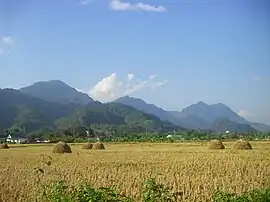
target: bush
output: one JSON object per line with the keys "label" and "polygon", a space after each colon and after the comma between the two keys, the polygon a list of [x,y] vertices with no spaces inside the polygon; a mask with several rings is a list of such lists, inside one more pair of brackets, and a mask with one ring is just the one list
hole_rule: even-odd
{"label": "bush", "polygon": [[71,202],[75,201],[82,202],[89,202],[93,201],[106,202],[130,202],[134,201],[132,198],[126,197],[116,193],[113,189],[109,188],[105,188],[103,187],[95,189],[88,184],[85,184],[81,185],[77,188],[70,186],[63,181],[55,181],[57,182],[53,182],[49,187],[48,186],[44,193],[44,197],[49,201],[54,202]]}
{"label": "bush", "polygon": [[260,189],[255,189],[248,192],[246,192],[241,195],[237,195],[233,193],[228,193],[220,191],[217,191],[213,196],[213,201],[216,202],[269,202],[270,200],[270,187],[266,188]]}
{"label": "bush", "polygon": [[163,184],[158,184],[154,178],[149,178],[151,179],[146,180],[143,186],[142,193],[142,201],[147,202],[163,202],[176,201],[177,196],[175,196],[171,193],[169,188],[164,186]]}

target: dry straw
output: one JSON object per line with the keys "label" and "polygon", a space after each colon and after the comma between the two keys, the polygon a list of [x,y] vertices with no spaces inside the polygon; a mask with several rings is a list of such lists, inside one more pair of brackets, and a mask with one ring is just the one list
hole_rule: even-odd
{"label": "dry straw", "polygon": [[104,150],[105,149],[105,145],[104,147],[103,143],[99,142],[96,142],[95,144],[94,142],[93,149],[98,150]]}
{"label": "dry straw", "polygon": [[82,149],[92,149],[93,148],[93,144],[89,142],[87,143],[82,146]]}
{"label": "dry straw", "polygon": [[235,143],[234,142],[233,149],[242,150],[251,150],[252,148],[251,144],[247,141],[245,140],[239,139],[241,140],[237,140]]}
{"label": "dry straw", "polygon": [[225,149],[225,147],[221,141],[217,139],[213,139],[215,140],[211,140],[209,144],[209,149]]}
{"label": "dry straw", "polygon": [[9,145],[8,147],[7,143],[4,143],[0,145],[0,149],[9,149]]}
{"label": "dry straw", "polygon": [[71,147],[66,143],[61,141],[59,142],[55,145],[53,146],[52,151],[54,153],[72,153]]}

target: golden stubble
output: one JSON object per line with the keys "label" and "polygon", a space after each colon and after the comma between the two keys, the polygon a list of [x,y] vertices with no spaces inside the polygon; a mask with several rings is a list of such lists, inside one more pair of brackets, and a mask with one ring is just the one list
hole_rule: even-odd
{"label": "golden stubble", "polygon": [[[270,142],[251,142],[253,150],[243,151],[236,151],[232,149],[233,143],[224,143],[226,149],[222,150],[209,150],[206,142],[190,142],[188,143],[149,143],[127,144],[105,143],[105,150],[83,150],[82,145],[76,144],[70,144],[72,150],[72,154],[54,154],[51,152],[52,146],[38,145],[27,145],[23,147],[14,146],[7,150],[1,150],[0,155],[0,198],[4,201],[35,201],[41,194],[39,189],[36,183],[37,179],[37,175],[40,175],[42,183],[47,184],[56,180],[65,180],[75,186],[83,182],[89,182],[93,187],[108,186],[115,186],[118,191],[122,194],[135,197],[139,199],[142,184],[144,180],[150,177],[156,177],[157,181],[163,183],[167,186],[171,187],[172,191],[182,191],[186,201],[210,201],[213,192],[219,188],[225,191],[240,193],[256,188],[260,188],[269,185],[270,177]],[[44,174],[39,174],[33,169],[38,167],[44,170]]]}

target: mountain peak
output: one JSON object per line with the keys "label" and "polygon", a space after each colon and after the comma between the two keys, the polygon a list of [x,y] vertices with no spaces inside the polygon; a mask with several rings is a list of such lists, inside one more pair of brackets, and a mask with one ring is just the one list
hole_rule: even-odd
{"label": "mountain peak", "polygon": [[201,101],[199,101],[195,104],[200,105],[208,106],[205,102]]}
{"label": "mountain peak", "polygon": [[19,89],[22,93],[45,100],[45,101],[54,102],[61,104],[66,104],[73,103],[85,105],[86,104],[93,101],[94,100],[87,95],[87,94],[79,92],[75,88],[71,87],[67,84],[60,80],[50,80],[48,81],[43,81],[37,82],[29,86]]}

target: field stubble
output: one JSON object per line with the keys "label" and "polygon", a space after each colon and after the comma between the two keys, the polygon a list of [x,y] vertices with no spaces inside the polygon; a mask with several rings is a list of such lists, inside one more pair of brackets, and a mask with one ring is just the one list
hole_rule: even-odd
{"label": "field stubble", "polygon": [[[225,143],[226,150],[209,150],[206,143],[198,143],[191,142],[187,143],[167,143],[161,144],[149,143],[127,144],[105,144],[106,150],[101,151],[89,150],[82,150],[80,145],[71,145],[73,154],[52,154],[51,150],[52,146],[41,146],[11,147],[10,149],[0,151],[0,198],[4,201],[35,201],[37,196],[41,194],[36,183],[37,175],[33,168],[39,167],[44,170],[44,174],[41,178],[43,183],[49,183],[56,180],[65,180],[76,186],[83,182],[89,182],[93,187],[107,186],[115,186],[118,191],[122,194],[139,198],[142,182],[149,177],[156,177],[157,181],[171,187],[173,191],[182,191],[186,201],[210,201],[214,191],[220,188],[225,191],[240,193],[256,188],[260,188],[269,185],[270,179],[270,142],[252,142],[253,150],[245,151],[234,151],[230,149],[233,143]],[[51,166],[47,165],[45,161],[51,161]]]}

